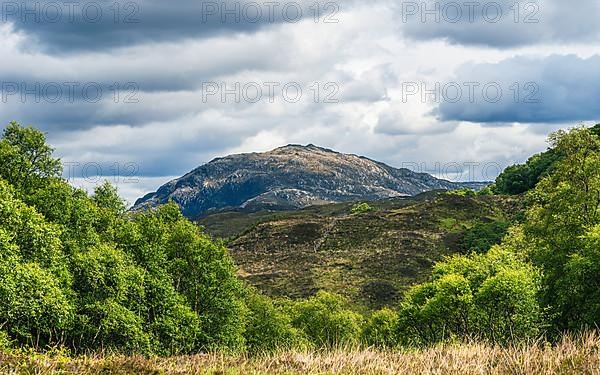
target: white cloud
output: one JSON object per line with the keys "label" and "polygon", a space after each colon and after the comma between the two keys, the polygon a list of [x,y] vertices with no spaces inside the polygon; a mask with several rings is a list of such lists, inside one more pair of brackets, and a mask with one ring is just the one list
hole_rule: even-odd
{"label": "white cloud", "polygon": [[[519,37],[520,30],[501,25],[506,35],[497,40],[484,29],[480,35],[468,35],[484,25],[458,25],[454,28],[401,24],[394,1],[380,0],[373,3],[342,3],[336,24],[315,23],[308,17],[297,23],[281,22],[241,32],[234,27],[219,27],[219,32],[198,34],[193,31],[175,35],[167,33],[161,38],[138,36],[109,45],[87,41],[97,48],[80,47],[56,52],[34,43],[35,30],[5,25],[0,28],[0,81],[38,82],[99,82],[105,90],[114,83],[134,82],[139,86],[138,103],[114,103],[108,94],[98,103],[54,103],[12,100],[0,105],[1,118],[31,123],[49,132],[49,138],[65,162],[98,163],[107,177],[111,166],[135,163],[140,184],[122,186],[122,193],[129,199],[216,157],[239,152],[262,151],[289,143],[311,143],[349,153],[361,154],[400,167],[411,162],[424,166],[423,170],[436,173],[436,163],[497,163],[501,168],[545,149],[545,136],[550,130],[575,124],[582,117],[555,104],[546,109],[565,114],[559,118],[539,116],[545,123],[535,124],[535,117],[518,117],[519,112],[505,108],[502,127],[493,117],[485,120],[484,115],[500,111],[502,106],[471,106],[466,109],[478,112],[478,117],[448,116],[447,106],[416,94],[403,101],[403,83],[424,83],[429,87],[455,79],[474,79],[476,71],[497,72],[508,78],[520,69],[536,73],[538,65],[522,66],[523,56],[539,62],[539,72],[555,72],[541,69],[550,56],[574,54],[569,60],[597,59],[600,51],[593,25],[564,25],[574,15],[590,13],[570,7],[562,24],[565,33],[540,34],[531,30]],[[228,83],[298,83],[303,89],[303,98],[297,103],[287,103],[278,88],[272,104],[265,95],[258,103],[228,99],[224,101],[216,94],[203,101],[202,84],[207,82]],[[565,73],[535,78],[550,83],[570,76],[568,85],[554,86],[547,91],[557,98],[553,87],[561,87],[570,94],[597,92],[598,85],[592,64],[564,64]],[[323,88],[328,81],[337,85],[339,103],[323,103],[325,95],[334,91]],[[37,40],[57,48],[64,36]],[[597,107],[589,103],[596,95],[587,99],[581,112]],[[314,84],[319,83],[319,101],[314,103]],[[552,1],[545,11],[560,12]],[[176,25],[156,25],[176,31]]]}

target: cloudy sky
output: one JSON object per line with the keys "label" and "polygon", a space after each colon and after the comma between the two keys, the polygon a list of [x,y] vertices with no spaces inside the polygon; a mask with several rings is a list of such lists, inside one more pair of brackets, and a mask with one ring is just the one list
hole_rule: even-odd
{"label": "cloudy sky", "polygon": [[145,193],[211,159],[231,153],[265,151],[288,143],[315,144],[458,180],[491,179],[506,166],[547,148],[545,136],[555,129],[600,121],[600,23],[600,1],[584,0],[572,4],[563,0],[541,0],[480,2],[371,0],[334,2],[307,0],[288,2],[154,0],[110,1],[48,1],[2,2],[0,32],[0,78],[2,93],[0,116],[4,123],[14,120],[43,129],[65,164],[65,174],[75,185],[88,187],[104,178],[118,184],[122,195],[131,203]]}

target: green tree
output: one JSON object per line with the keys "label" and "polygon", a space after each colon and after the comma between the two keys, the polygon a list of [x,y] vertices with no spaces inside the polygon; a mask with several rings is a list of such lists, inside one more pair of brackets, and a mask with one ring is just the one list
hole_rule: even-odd
{"label": "green tree", "polygon": [[107,181],[104,182],[104,183],[96,187],[92,196],[92,201],[100,208],[107,210],[111,213],[116,216],[121,215],[126,212],[126,206],[124,202],[118,194],[117,188]]}
{"label": "green tree", "polygon": [[[600,140],[594,131],[580,127],[567,131],[560,131],[551,135],[550,140],[553,147],[557,152],[564,156],[561,162],[557,164],[553,173],[542,180],[528,196],[529,203],[524,240],[529,247],[532,260],[544,270],[543,302],[554,311],[556,329],[578,328],[583,325],[592,326],[596,325],[600,319],[596,313],[599,300],[590,297],[596,295],[590,291],[587,285],[595,285],[588,272],[598,265],[594,253],[596,227],[600,222]],[[576,281],[588,284],[572,284]]]}
{"label": "green tree", "polygon": [[246,342],[247,348],[251,353],[268,352],[284,349],[291,349],[306,346],[306,340],[298,329],[293,327],[291,317],[285,309],[275,304],[272,299],[260,294],[256,291],[250,290],[246,299],[248,310],[244,335]]}
{"label": "green tree", "polygon": [[183,296],[193,311],[199,316],[201,328],[197,340],[199,346],[205,348],[221,347],[232,349],[242,349],[244,344],[243,339],[245,307],[243,300],[243,284],[237,279],[235,266],[226,249],[221,243],[214,242],[195,225],[183,217],[177,205],[171,203],[150,211],[133,214],[131,221],[122,224],[116,240],[123,249],[132,256],[136,263],[144,266],[153,277],[163,282],[171,284],[179,294]]}
{"label": "green tree", "polygon": [[[48,345],[59,343],[65,344],[66,334],[73,320],[74,312],[74,307],[68,295],[62,288],[59,279],[36,263],[19,261],[14,258],[10,260],[4,259],[0,264],[0,301],[0,326],[7,330],[8,334],[20,344],[42,348]],[[3,253],[6,248],[2,248]]]}
{"label": "green tree", "polygon": [[60,177],[60,161],[52,157],[52,148],[46,144],[44,133],[12,123],[4,131],[0,144],[0,280],[0,330],[8,336],[5,341],[20,345],[34,345],[41,349],[47,345],[64,344],[76,350],[110,349],[119,351],[160,354],[188,353],[210,348],[243,349],[246,309],[242,284],[235,276],[236,269],[224,245],[211,240],[195,225],[184,218],[176,205],[170,204],[148,212],[129,213],[112,185],[105,183],[96,188],[92,197],[80,189],[75,189]]}
{"label": "green tree", "polygon": [[362,332],[362,341],[368,345],[380,348],[389,348],[397,346],[399,342],[397,335],[397,327],[399,318],[398,313],[388,308],[384,308],[373,313],[364,326]]}
{"label": "green tree", "polygon": [[23,127],[16,122],[12,122],[3,130],[2,140],[0,140],[0,176],[17,189],[17,191],[25,196],[33,191],[41,185],[46,178],[59,177],[62,171],[60,160],[52,157],[53,149],[46,144],[45,135],[38,130],[31,127]]}
{"label": "green tree", "polygon": [[[547,151],[533,156],[527,160],[526,164],[517,164],[506,168],[497,178],[492,187],[494,192],[498,194],[506,194],[513,195],[525,193],[533,189],[543,178],[552,174],[557,163],[561,162],[566,157],[564,150],[553,148],[553,144]],[[596,136],[600,136],[600,124],[588,129],[589,133]]]}
{"label": "green tree", "polygon": [[351,214],[356,215],[357,215],[373,211],[375,209],[367,203],[363,202],[364,203],[357,203],[352,206],[351,210]]}
{"label": "green tree", "polygon": [[179,293],[185,296],[191,305],[192,309],[197,312],[200,317],[203,337],[201,340],[205,346],[222,346],[234,349],[239,349],[243,347],[243,327],[245,308],[242,298],[243,286],[235,274],[236,270],[226,248],[221,243],[216,243],[203,233],[199,227],[184,218],[175,204],[158,209],[158,216],[170,221],[166,237],[165,250],[168,261],[167,268],[173,276],[175,286]]}
{"label": "green tree", "polygon": [[483,253],[489,250],[494,244],[500,244],[508,229],[509,225],[506,221],[491,221],[489,222],[476,222],[471,228],[467,229],[460,244],[461,250],[466,253],[473,251],[479,253]]}
{"label": "green tree", "polygon": [[538,336],[544,327],[541,309],[537,300],[537,293],[540,289],[538,272],[508,246],[494,246],[488,253],[465,256],[454,256],[434,266],[432,281],[414,287],[409,291],[400,305],[397,336],[405,345],[425,345],[448,340],[475,337],[503,344]]}
{"label": "green tree", "polygon": [[340,296],[321,291],[318,291],[317,295],[307,300],[299,301],[293,308],[292,313],[294,326],[302,330],[315,347],[319,348],[358,344],[362,317],[348,308],[346,300]]}

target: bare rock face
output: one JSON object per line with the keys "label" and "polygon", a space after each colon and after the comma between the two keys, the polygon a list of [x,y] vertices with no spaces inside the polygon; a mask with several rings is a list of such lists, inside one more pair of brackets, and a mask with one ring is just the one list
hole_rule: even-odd
{"label": "bare rock face", "polygon": [[466,187],[479,188],[486,185],[481,183],[463,184],[438,179],[428,174],[413,172],[407,169],[397,169],[367,158],[340,153],[312,145],[288,145],[268,152],[233,155],[216,159],[161,187],[156,192],[150,193],[136,201],[133,210],[153,207],[172,200],[180,206],[184,215],[192,219],[197,218],[210,211],[225,209],[245,209],[252,210],[271,209],[276,210],[297,209],[313,205],[360,200],[375,200],[400,196],[411,196],[427,191],[439,189],[451,190]]}

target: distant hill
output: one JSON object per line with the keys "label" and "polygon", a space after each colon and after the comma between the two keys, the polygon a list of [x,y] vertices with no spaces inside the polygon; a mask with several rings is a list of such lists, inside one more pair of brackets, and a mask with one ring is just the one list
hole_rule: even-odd
{"label": "distant hill", "polygon": [[398,169],[370,159],[354,155],[344,154],[312,145],[289,145],[264,153],[253,153],[234,155],[218,158],[159,188],[156,192],[150,193],[136,201],[133,211],[162,204],[172,200],[180,206],[185,216],[194,219],[216,210],[241,208],[247,211],[297,209],[315,205],[362,200],[375,200],[393,197],[411,196],[436,189],[454,190],[466,187],[477,189],[483,188],[488,183],[457,183],[439,179],[424,173],[417,173],[407,169]]}
{"label": "distant hill", "polygon": [[321,289],[345,295],[358,305],[369,309],[396,305],[407,287],[430,277],[431,265],[446,255],[471,251],[473,245],[482,246],[472,237],[494,238],[500,240],[506,227],[518,217],[522,207],[520,197],[498,196],[463,196],[438,191],[421,194],[415,197],[394,198],[368,203],[373,210],[362,214],[351,214],[353,203],[343,203],[315,206],[300,210],[284,212],[263,211],[250,213],[243,210],[221,212],[208,215],[198,221],[212,236],[228,238],[227,245],[240,270],[239,276],[270,295],[296,298],[308,296]]}

